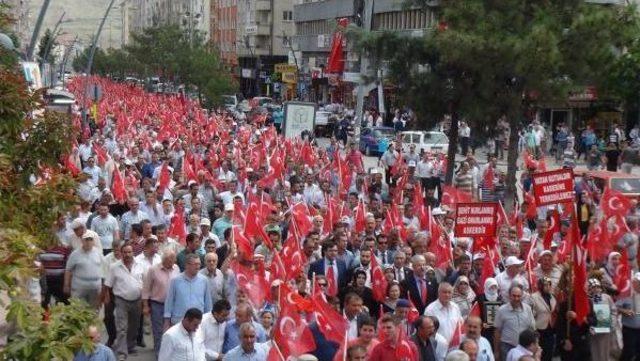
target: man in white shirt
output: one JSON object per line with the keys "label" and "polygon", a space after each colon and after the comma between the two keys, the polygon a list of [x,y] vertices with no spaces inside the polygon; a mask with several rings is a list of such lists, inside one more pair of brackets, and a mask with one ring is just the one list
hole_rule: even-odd
{"label": "man in white shirt", "polygon": [[463,340],[467,339],[471,339],[475,341],[478,347],[477,357],[476,360],[479,361],[495,361],[494,355],[492,350],[492,346],[486,338],[481,335],[482,327],[482,321],[479,317],[475,316],[469,316],[466,321],[466,333],[463,338]]}
{"label": "man in white shirt", "polygon": [[538,341],[538,335],[535,331],[531,330],[524,330],[519,336],[519,343],[516,347],[509,351],[506,357],[506,361],[518,361],[524,356],[535,356],[535,359],[539,359],[541,351]]}
{"label": "man in white shirt", "polygon": [[131,244],[127,243],[121,247],[122,259],[111,266],[105,282],[107,289],[113,292],[114,298],[112,301],[107,292],[105,298],[107,303],[115,302],[115,316],[117,335],[114,347],[120,359],[126,359],[128,355],[135,347],[139,324],[142,312],[141,305],[141,299],[144,271],[144,267],[139,263],[135,261]]}
{"label": "man in white shirt", "polygon": [[505,300],[509,298],[509,290],[514,282],[521,286],[524,291],[526,291],[530,288],[526,277],[520,274],[521,267],[525,261],[523,261],[514,256],[508,256],[504,263],[506,269],[495,277],[495,278],[498,283],[501,297]]}
{"label": "man in white shirt", "polygon": [[156,199],[156,193],[152,190],[148,190],[145,194],[145,203],[140,205],[140,210],[146,214],[151,222],[152,226],[157,226],[164,223],[164,218],[163,209],[160,203]]}
{"label": "man in white shirt", "polygon": [[144,212],[140,210],[140,202],[136,197],[131,197],[128,202],[128,205],[130,210],[123,214],[121,218],[122,227],[121,228],[124,233],[124,240],[130,240],[131,226],[134,224],[140,223],[143,220],[149,220],[149,216]]}
{"label": "man in white shirt", "polygon": [[91,230],[94,231],[98,234],[100,243],[105,254],[111,253],[113,246],[113,241],[120,238],[119,227],[117,220],[109,212],[109,207],[107,203],[101,203],[97,210],[98,216],[93,218],[91,225]]}
{"label": "man in white shirt", "polygon": [[205,350],[201,332],[198,329],[203,317],[202,312],[196,308],[191,308],[186,311],[182,320],[168,329],[163,335],[160,349],[158,357],[158,361],[205,361]]}
{"label": "man in white shirt", "polygon": [[204,315],[200,328],[202,335],[205,349],[206,359],[208,361],[217,361],[222,360],[223,354],[221,353],[224,340],[224,338],[226,323],[230,315],[231,307],[230,303],[225,299],[221,299],[215,302],[211,312]]}
{"label": "man in white shirt", "polygon": [[68,243],[66,245],[70,247],[74,250],[81,249],[83,242],[83,237],[88,236],[92,237],[94,241],[93,247],[97,249],[102,253],[102,247],[99,235],[95,232],[86,228],[86,219],[76,218],[71,223],[71,227],[72,232],[67,235],[67,239]]}
{"label": "man in white shirt", "polygon": [[101,168],[95,164],[95,158],[92,156],[87,159],[86,166],[85,166],[82,171],[90,176],[90,178],[91,182],[95,185],[97,185],[99,177],[101,176],[102,172]]}
{"label": "man in white shirt", "polygon": [[460,311],[457,305],[451,301],[453,293],[453,288],[451,284],[445,282],[441,282],[438,288],[438,299],[427,306],[425,310],[425,315],[437,317],[440,322],[440,327],[437,332],[447,340],[451,340],[453,336],[458,323],[463,321]]}

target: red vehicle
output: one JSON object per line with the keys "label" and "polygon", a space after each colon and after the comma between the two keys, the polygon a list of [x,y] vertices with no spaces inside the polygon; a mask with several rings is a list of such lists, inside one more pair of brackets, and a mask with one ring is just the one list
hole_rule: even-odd
{"label": "red vehicle", "polygon": [[602,191],[607,187],[622,193],[627,197],[634,199],[640,199],[640,176],[632,174],[628,174],[619,172],[604,171],[574,170],[575,178],[575,185],[576,189],[580,189],[580,184],[586,176],[592,178],[596,186]]}

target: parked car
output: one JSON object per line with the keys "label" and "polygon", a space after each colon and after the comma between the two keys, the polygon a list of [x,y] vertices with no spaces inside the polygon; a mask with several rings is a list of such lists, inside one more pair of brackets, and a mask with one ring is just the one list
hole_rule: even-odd
{"label": "parked car", "polygon": [[423,152],[432,152],[447,153],[449,144],[448,136],[444,132],[436,131],[405,131],[401,133],[402,141],[402,147],[404,152],[408,152],[411,144],[415,144],[417,153]]}
{"label": "parked car", "polygon": [[385,152],[395,136],[395,130],[391,127],[374,127],[370,128],[363,128],[360,135],[360,151],[368,156],[379,155]]}
{"label": "parked car", "polygon": [[619,172],[614,172],[603,170],[595,170],[591,171],[587,170],[574,170],[574,180],[576,189],[581,189],[583,180],[585,175],[589,175],[593,180],[595,185],[602,191],[606,188],[621,192],[625,197],[640,200],[640,177],[636,175]]}
{"label": "parked car", "polygon": [[231,110],[236,108],[238,105],[238,99],[236,95],[221,95],[224,106],[227,110]]}

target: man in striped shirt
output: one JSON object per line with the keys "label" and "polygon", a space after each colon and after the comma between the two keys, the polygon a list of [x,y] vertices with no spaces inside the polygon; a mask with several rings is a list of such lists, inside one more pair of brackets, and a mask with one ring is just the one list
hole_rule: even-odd
{"label": "man in striped shirt", "polygon": [[58,244],[47,249],[37,257],[41,264],[43,273],[42,278],[42,307],[48,309],[52,296],[57,302],[68,303],[68,297],[63,293],[64,281],[64,276],[67,260],[72,251],[70,247],[58,242]]}

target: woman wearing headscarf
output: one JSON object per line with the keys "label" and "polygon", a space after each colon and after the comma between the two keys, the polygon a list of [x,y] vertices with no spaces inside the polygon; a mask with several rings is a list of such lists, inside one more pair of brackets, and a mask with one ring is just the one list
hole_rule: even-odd
{"label": "woman wearing headscarf", "polygon": [[555,342],[555,325],[557,302],[555,297],[552,293],[553,288],[551,278],[543,277],[537,281],[537,291],[532,294],[530,298],[530,302],[535,321],[536,329],[540,336],[539,342],[542,352],[541,361],[552,361]]}
{"label": "woman wearing headscarf", "polygon": [[503,301],[499,293],[499,287],[495,278],[487,278],[484,283],[484,292],[477,297],[477,301],[481,311],[481,317],[483,324],[481,333],[493,346],[493,341],[495,329],[492,323],[488,323],[488,307],[494,308],[497,312],[497,308],[503,303]]}
{"label": "woman wearing headscarf", "polygon": [[453,294],[452,301],[457,304],[460,310],[461,314],[465,319],[469,314],[472,307],[476,299],[476,294],[470,286],[469,280],[467,276],[459,276],[454,285],[454,289]]}
{"label": "woman wearing headscarf", "polygon": [[[591,354],[593,360],[607,360],[611,359],[612,345],[616,342],[615,335],[614,322],[617,318],[617,310],[614,301],[608,294],[604,293],[601,283],[598,279],[593,278],[588,280],[589,290],[589,296],[592,302],[597,324],[595,329],[593,329],[592,335],[589,343]],[[608,316],[607,311],[599,310],[600,307],[608,309]],[[609,323],[608,331],[606,331],[606,324]],[[603,307],[598,305],[605,305]]]}
{"label": "woman wearing headscarf", "polygon": [[605,266],[601,268],[602,274],[601,286],[605,293],[611,296],[617,296],[619,293],[615,284],[614,280],[616,276],[618,268],[621,262],[621,253],[614,251],[610,252],[607,258],[607,262]]}
{"label": "woman wearing headscarf", "polygon": [[378,313],[378,303],[374,300],[373,295],[371,288],[364,286],[367,278],[366,271],[361,268],[357,268],[353,274],[351,283],[340,292],[340,297],[341,304],[344,304],[344,298],[347,294],[351,293],[355,293],[359,295],[363,300],[363,304],[367,309],[369,314],[373,317]]}

